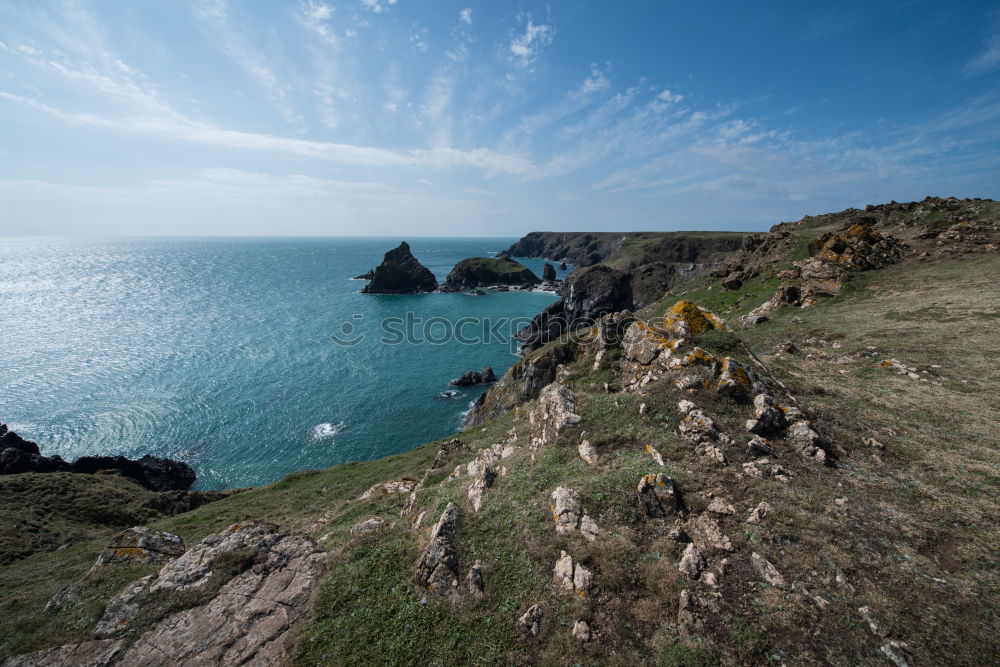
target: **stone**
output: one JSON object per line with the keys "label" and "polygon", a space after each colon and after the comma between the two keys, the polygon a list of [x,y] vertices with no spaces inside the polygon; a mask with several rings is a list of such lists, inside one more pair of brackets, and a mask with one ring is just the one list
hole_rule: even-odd
{"label": "stone", "polygon": [[736,513],[735,507],[720,497],[714,497],[708,506],[707,510],[710,512],[721,515],[732,515]]}
{"label": "stone", "polygon": [[704,630],[704,623],[699,614],[699,606],[694,596],[687,588],[680,592],[677,619],[678,631],[681,636],[687,638]]}
{"label": "stone", "polygon": [[743,283],[738,272],[732,272],[720,282],[724,289],[732,291],[739,290]]}
{"label": "stone", "polygon": [[578,451],[580,458],[590,465],[596,465],[598,462],[598,453],[595,447],[586,440],[583,440],[578,447]]}
{"label": "stone", "polygon": [[405,478],[398,480],[393,480],[376,484],[372,486],[361,495],[358,500],[366,500],[377,493],[392,494],[403,493],[408,494],[415,490],[420,483],[414,479]]}
{"label": "stone", "polygon": [[696,543],[700,543],[702,550],[708,551],[712,550],[733,551],[733,546],[731,540],[723,533],[721,527],[716,520],[703,513],[694,521],[693,528],[693,535]]}
{"label": "stone", "polygon": [[482,571],[482,561],[477,559],[470,568],[466,578],[466,583],[468,591],[475,596],[482,596],[484,592],[484,581]]}
{"label": "stone", "polygon": [[93,570],[112,564],[125,562],[138,563],[162,563],[183,555],[186,549],[182,539],[174,534],[141,526],[137,526],[120,532],[114,536],[98,557],[92,569]]}
{"label": "stone", "polygon": [[575,640],[582,642],[589,642],[591,639],[591,631],[587,622],[583,620],[576,620],[572,629],[572,635]]}
{"label": "stone", "polygon": [[769,442],[769,441],[755,434],[748,443],[748,450],[752,456],[774,456],[774,451]]}
{"label": "stone", "polygon": [[892,640],[880,647],[880,652],[897,667],[909,667],[910,664],[905,657],[905,652],[908,647],[905,643],[897,640]]}
{"label": "stone", "polygon": [[398,247],[386,253],[383,262],[375,268],[371,282],[362,289],[362,293],[371,294],[412,294],[424,292],[431,292],[437,289],[437,281],[432,272],[418,262],[411,253],[409,245],[403,241]]}
{"label": "stone", "polygon": [[720,373],[716,385],[716,392],[737,401],[746,401],[757,382],[756,376],[748,367],[731,357],[723,357],[720,367]]}
{"label": "stone", "polygon": [[552,282],[556,281],[557,277],[555,268],[551,263],[545,262],[543,266],[543,274],[542,279],[543,281]]}
{"label": "stone", "polygon": [[468,492],[468,498],[475,512],[477,513],[482,509],[483,495],[486,489],[490,488],[498,475],[495,469],[488,464],[483,464],[479,468]]}
{"label": "stone", "polygon": [[454,453],[466,449],[466,445],[459,438],[455,438],[443,444],[439,449],[432,465],[432,469],[440,469]]}
{"label": "stone", "polygon": [[588,515],[585,514],[581,517],[579,530],[580,534],[587,540],[591,542],[595,541],[604,534],[604,530],[600,528],[596,522]]}
{"label": "stone", "polygon": [[461,510],[455,503],[449,502],[431,533],[431,538],[418,559],[414,579],[416,584],[430,591],[450,595],[456,594],[458,583],[458,557],[456,544],[459,518]]}
{"label": "stone", "polygon": [[770,504],[766,502],[760,502],[758,506],[751,511],[745,523],[753,525],[758,525],[767,515],[770,512],[771,508]]}
{"label": "stone", "polygon": [[757,436],[773,435],[782,431],[787,427],[785,413],[775,406],[774,399],[768,394],[758,394],[754,399],[754,419],[746,421],[746,429]]}
{"label": "stone", "polygon": [[665,518],[676,515],[680,510],[679,498],[672,480],[662,473],[644,475],[640,480],[637,489],[637,500],[640,512],[648,518]]}
{"label": "stone", "polygon": [[755,552],[751,554],[751,565],[757,574],[767,583],[773,586],[781,586],[785,585],[785,581],[783,577],[774,565]]}
{"label": "stone", "polygon": [[[128,665],[161,664],[167,654],[172,664],[275,664],[291,653],[294,642],[292,628],[308,611],[308,603],[325,567],[325,552],[312,540],[304,536],[285,533],[273,525],[260,522],[244,522],[208,537],[176,560],[164,566],[148,588],[150,595],[159,590],[179,590],[206,585],[216,556],[229,552],[253,553],[254,566],[234,576],[220,587],[217,594],[207,603],[172,614],[160,620],[137,638],[117,661]],[[110,623],[107,617],[112,610],[120,609],[117,598],[110,602],[98,626],[99,635],[113,632],[124,625]],[[132,596],[130,604],[141,606],[142,595],[133,588],[125,591]]]}
{"label": "stone", "polygon": [[556,562],[553,569],[553,576],[554,580],[567,590],[574,590],[573,576],[574,570],[574,565],[572,557],[566,551],[561,551],[559,559]]}
{"label": "stone", "polygon": [[874,635],[881,637],[885,637],[889,634],[887,630],[879,621],[872,610],[867,606],[858,607],[858,611]]}
{"label": "stone", "polygon": [[697,579],[702,570],[705,566],[705,562],[695,544],[691,543],[684,549],[679,565],[679,570],[692,579]]}
{"label": "stone", "polygon": [[553,579],[565,589],[574,592],[581,597],[587,595],[594,588],[594,576],[592,571],[580,564],[575,562],[567,552],[561,551],[553,569]]}
{"label": "stone", "polygon": [[646,453],[661,467],[665,467],[665,463],[663,458],[659,451],[649,444],[645,446]]}
{"label": "stone", "polygon": [[519,618],[518,623],[519,629],[533,636],[538,636],[541,628],[541,624],[544,614],[540,605],[534,604]]}
{"label": "stone", "polygon": [[821,446],[822,442],[820,436],[812,427],[808,421],[798,421],[789,427],[786,434],[786,440],[800,451],[803,456],[813,458],[821,463],[825,463],[827,459],[826,451]]}
{"label": "stone", "polygon": [[370,517],[354,524],[350,529],[350,534],[355,535],[368,535],[378,532],[385,523],[385,520],[379,517]]}
{"label": "stone", "polygon": [[575,490],[565,487],[557,487],[550,497],[550,510],[553,516],[557,534],[565,535],[570,534],[578,530],[581,516],[583,512],[579,494]]}

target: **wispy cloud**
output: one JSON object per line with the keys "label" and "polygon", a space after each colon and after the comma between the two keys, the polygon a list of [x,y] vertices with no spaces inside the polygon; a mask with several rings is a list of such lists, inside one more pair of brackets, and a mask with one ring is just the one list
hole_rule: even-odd
{"label": "wispy cloud", "polygon": [[585,79],[581,85],[581,92],[587,94],[605,90],[610,86],[610,82],[604,70],[596,63],[590,64],[590,75]]}
{"label": "wispy cloud", "polygon": [[467,7],[460,10],[458,15],[461,22],[470,25],[473,23],[472,14],[472,9]]}
{"label": "wispy cloud", "polygon": [[536,24],[530,14],[523,14],[518,18],[524,25],[523,32],[516,33],[509,42],[509,52],[511,61],[523,68],[530,68],[536,61],[540,51],[551,45],[554,39],[555,30],[553,26],[548,24]]}
{"label": "wispy cloud", "polygon": [[396,0],[361,0],[361,6],[370,11],[377,13],[388,11],[391,6],[396,4]]}

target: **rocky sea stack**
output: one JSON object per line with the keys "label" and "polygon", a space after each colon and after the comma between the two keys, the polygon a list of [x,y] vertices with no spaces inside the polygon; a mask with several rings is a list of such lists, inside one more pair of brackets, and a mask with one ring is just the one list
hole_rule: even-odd
{"label": "rocky sea stack", "polygon": [[540,280],[531,270],[507,256],[494,258],[476,257],[462,260],[452,269],[442,287],[442,291],[465,291],[481,287],[498,286],[529,287],[539,284]]}
{"label": "rocky sea stack", "polygon": [[437,281],[432,272],[418,262],[411,253],[409,245],[404,241],[396,248],[386,253],[383,262],[374,271],[370,282],[361,292],[368,294],[413,294],[433,291],[437,289]]}

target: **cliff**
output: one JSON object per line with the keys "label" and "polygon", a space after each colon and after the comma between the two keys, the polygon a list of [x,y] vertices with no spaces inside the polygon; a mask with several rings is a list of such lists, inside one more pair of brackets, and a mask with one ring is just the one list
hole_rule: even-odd
{"label": "cliff", "polygon": [[[737,288],[722,287],[727,276],[701,274],[630,313],[611,313],[524,356],[483,400],[482,422],[451,436],[386,459],[300,473],[175,516],[153,519],[147,531],[94,531],[93,538],[0,567],[0,659],[21,654],[12,664],[126,664],[161,659],[164,646],[176,660],[316,664],[725,664],[980,664],[996,651],[997,568],[995,407],[997,340],[992,327],[1000,297],[1000,207],[995,202],[943,199],[853,210],[783,224],[739,251],[751,271]],[[840,269],[827,293],[794,303],[782,300],[760,324],[744,324],[747,315],[800,280],[816,258]]]}

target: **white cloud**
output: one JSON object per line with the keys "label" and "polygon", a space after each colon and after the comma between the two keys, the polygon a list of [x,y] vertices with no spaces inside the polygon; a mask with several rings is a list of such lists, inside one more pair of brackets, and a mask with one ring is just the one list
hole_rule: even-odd
{"label": "white cloud", "polygon": [[137,132],[199,144],[251,150],[273,151],[323,160],[345,165],[384,167],[445,169],[463,167],[478,168],[488,175],[503,173],[523,175],[536,174],[536,169],[529,159],[515,154],[501,153],[485,148],[463,150],[447,147],[409,150],[401,152],[366,146],[290,138],[258,133],[229,130],[181,116],[110,118],[86,114],[66,113],[31,98],[0,91],[0,97],[47,113],[71,123]]}
{"label": "white cloud", "polygon": [[605,73],[595,62],[590,65],[591,75],[581,84],[581,91],[585,94],[596,92],[607,89],[611,84]]}
{"label": "white cloud", "polygon": [[472,18],[472,9],[467,7],[460,10],[458,15],[460,21],[468,25],[471,25],[473,21]]}
{"label": "white cloud", "polygon": [[361,4],[365,9],[377,13],[381,13],[388,10],[392,5],[396,4],[396,0],[361,0]]}
{"label": "white cloud", "polygon": [[684,99],[684,96],[673,92],[668,89],[665,89],[657,95],[657,99],[667,104],[671,104],[678,103]]}
{"label": "white cloud", "polygon": [[326,22],[334,16],[335,8],[324,3],[313,0],[301,4],[296,16],[299,23],[331,44],[338,45],[336,37]]}
{"label": "white cloud", "polygon": [[429,28],[425,27],[420,27],[416,24],[414,24],[413,29],[409,37],[409,41],[413,49],[418,52],[427,52],[428,46],[426,39],[429,33]]}
{"label": "white cloud", "polygon": [[530,15],[526,15],[522,18],[526,21],[524,32],[512,39],[509,45],[509,49],[512,61],[524,68],[531,66],[537,58],[538,52],[551,44],[554,38],[554,28],[547,24],[535,24]]}

